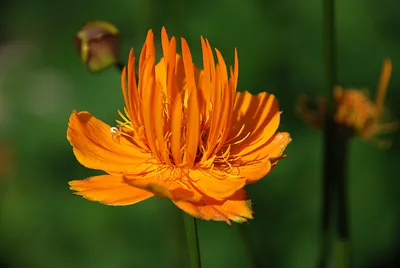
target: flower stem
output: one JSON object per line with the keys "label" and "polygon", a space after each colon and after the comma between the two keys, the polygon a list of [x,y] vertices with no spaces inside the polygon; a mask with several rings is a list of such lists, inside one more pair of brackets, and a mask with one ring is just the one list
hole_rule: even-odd
{"label": "flower stem", "polygon": [[324,33],[325,45],[325,71],[326,73],[328,101],[327,100],[328,108],[329,112],[327,116],[330,117],[333,112],[334,106],[334,101],[331,97],[333,88],[337,85],[337,74],[336,51],[336,46],[335,23],[335,9],[334,0],[323,0],[324,16]]}
{"label": "flower stem", "polygon": [[347,186],[346,186],[348,143],[350,135],[346,129],[336,124],[334,120],[335,104],[332,96],[332,92],[337,83],[336,43],[335,26],[335,4],[334,0],[323,0],[324,14],[325,61],[327,100],[327,109],[325,121],[324,140],[324,162],[323,183],[322,190],[323,194],[322,217],[322,236],[321,254],[318,265],[319,268],[325,268],[329,266],[329,259],[332,249],[333,235],[335,234],[334,221],[336,217],[337,221],[337,233],[339,236],[339,241],[343,246],[341,251],[337,251],[336,257],[341,260],[340,263],[336,263],[335,267],[351,267],[350,263],[350,255],[348,251],[349,232],[347,212]]}
{"label": "flower stem", "polygon": [[340,159],[342,163],[341,174],[337,178],[337,216],[338,220],[337,225],[337,233],[339,240],[336,247],[337,255],[336,263],[335,267],[340,267],[347,268],[352,267],[352,261],[350,245],[350,236],[348,212],[348,186],[347,171],[348,155],[349,143],[351,135],[350,130],[344,127],[337,126],[337,145],[341,146],[336,149],[338,152]]}
{"label": "flower stem", "polygon": [[325,131],[324,136],[325,140],[324,157],[324,167],[322,191],[323,196],[322,205],[322,219],[321,225],[322,237],[321,254],[318,266],[320,268],[327,268],[328,266],[330,254],[332,250],[332,246],[334,230],[333,231],[334,208],[336,189],[335,181],[336,175],[334,174],[338,171],[334,165],[335,161],[338,160],[335,156],[336,155],[334,128],[335,128],[333,120],[327,118],[325,122]]}
{"label": "flower stem", "polygon": [[323,0],[324,16],[324,28],[325,50],[325,64],[327,97],[326,95],[327,102],[324,135],[324,166],[322,192],[323,196],[322,205],[322,236],[321,255],[318,267],[321,268],[327,268],[329,257],[332,247],[333,227],[332,229],[334,209],[333,202],[334,204],[336,190],[335,184],[336,172],[341,172],[337,169],[344,169],[336,165],[342,166],[342,163],[335,163],[341,160],[336,157],[335,138],[335,126],[333,118],[334,112],[334,101],[332,98],[332,91],[337,82],[336,49],[335,45],[336,41],[335,35],[334,0]]}
{"label": "flower stem", "polygon": [[246,261],[246,265],[245,267],[249,268],[253,268],[258,267],[256,264],[256,260],[253,253],[252,246],[251,236],[250,231],[246,225],[242,224],[235,224],[237,225],[237,229],[241,238],[244,250]]}
{"label": "flower stem", "polygon": [[198,237],[197,232],[196,219],[188,214],[184,212],[183,213],[183,217],[188,248],[190,268],[200,268],[201,266],[200,255]]}

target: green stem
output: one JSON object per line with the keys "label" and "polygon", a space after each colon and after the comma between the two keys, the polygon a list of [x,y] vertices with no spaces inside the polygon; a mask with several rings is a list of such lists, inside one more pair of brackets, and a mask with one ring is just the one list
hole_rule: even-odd
{"label": "green stem", "polygon": [[330,254],[332,250],[332,246],[334,230],[333,226],[334,218],[334,207],[336,191],[336,185],[335,180],[337,176],[336,172],[341,172],[337,169],[342,169],[336,165],[335,161],[339,160],[336,156],[336,152],[335,144],[336,146],[334,131],[335,125],[331,117],[326,119],[325,124],[325,140],[323,184],[322,189],[323,196],[322,205],[322,231],[322,237],[321,254],[318,266],[320,268],[328,268]]}
{"label": "green stem", "polygon": [[[324,194],[322,220],[323,242],[320,262],[318,267],[325,268],[329,266],[329,257],[332,251],[333,238],[337,235],[338,239],[334,244],[334,267],[347,268],[352,267],[352,261],[350,251],[350,238],[348,214],[347,172],[349,142],[351,135],[350,130],[344,126],[338,125],[331,119],[326,120],[326,135],[327,138],[325,150],[324,189],[323,190]],[[336,225],[332,224],[337,220]]]}
{"label": "green stem", "polygon": [[253,268],[257,267],[255,258],[252,250],[252,246],[251,235],[247,226],[243,224],[237,224],[237,229],[239,233],[245,253],[246,262],[246,266],[245,267],[249,268]]}
{"label": "green stem", "polygon": [[198,237],[197,232],[196,219],[188,214],[184,212],[183,213],[184,223],[186,236],[189,255],[189,258],[190,268],[200,268],[201,266],[200,255]]}
{"label": "green stem", "polygon": [[332,92],[337,83],[336,43],[335,26],[335,4],[334,0],[323,0],[324,12],[325,61],[327,100],[324,137],[324,169],[323,190],[322,232],[323,238],[320,258],[318,267],[323,268],[328,267],[329,259],[332,249],[332,238],[335,230],[334,225],[335,217],[337,220],[336,230],[339,237],[340,249],[335,256],[336,258],[335,267],[351,267],[351,257],[349,251],[349,242],[350,240],[349,231],[347,195],[347,164],[348,146],[350,135],[349,131],[345,127],[338,125],[334,122],[335,104],[332,96]]}
{"label": "green stem", "polygon": [[351,133],[349,129],[345,127],[337,126],[337,140],[336,144],[339,146],[336,150],[341,154],[339,156],[342,163],[341,174],[337,178],[337,216],[338,220],[337,225],[337,234],[339,240],[337,244],[337,252],[336,267],[345,267],[347,268],[352,267],[352,260],[350,244],[350,236],[348,212],[348,182],[346,170],[347,170],[349,144]]}
{"label": "green stem", "polygon": [[[322,237],[321,254],[318,265],[319,268],[325,268],[329,266],[330,255],[332,251],[333,234],[335,230],[334,225],[335,216],[337,211],[339,235],[344,235],[348,236],[347,206],[347,198],[345,186],[346,184],[348,140],[348,136],[344,134],[340,127],[334,121],[335,104],[332,96],[332,92],[337,83],[336,43],[335,24],[335,4],[334,0],[323,0],[324,16],[325,65],[326,77],[327,102],[325,123],[324,136],[324,162],[323,183],[322,190],[323,194],[322,207]],[[342,268],[348,266],[338,266]],[[347,232],[341,232],[346,229]],[[344,259],[348,259],[345,255]]]}
{"label": "green stem", "polygon": [[335,135],[334,136],[335,125],[333,121],[334,107],[334,101],[332,97],[332,90],[337,84],[336,48],[335,27],[335,9],[334,0],[323,0],[324,16],[325,65],[326,79],[327,101],[324,137],[324,167],[322,191],[323,196],[322,205],[322,236],[321,255],[318,267],[321,268],[326,268],[328,265],[329,257],[332,248],[333,226],[334,207],[333,205],[335,197],[335,179],[338,166],[335,162],[340,160],[335,156],[336,152]]}
{"label": "green stem", "polygon": [[334,101],[331,97],[333,88],[337,85],[337,74],[336,51],[336,46],[335,23],[335,4],[334,0],[323,0],[324,16],[324,21],[325,59],[325,72],[327,84],[326,83],[327,89],[326,87],[328,97],[327,102],[327,106],[328,111],[327,116],[330,117],[333,112],[334,108]]}

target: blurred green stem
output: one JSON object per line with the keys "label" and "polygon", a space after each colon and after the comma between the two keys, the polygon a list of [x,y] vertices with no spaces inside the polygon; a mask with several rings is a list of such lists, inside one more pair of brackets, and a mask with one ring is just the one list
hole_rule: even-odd
{"label": "blurred green stem", "polygon": [[333,122],[331,122],[330,118],[327,118],[325,124],[325,133],[324,164],[323,182],[322,189],[322,219],[321,226],[322,230],[322,235],[321,254],[318,266],[320,268],[327,268],[329,260],[330,254],[332,250],[333,235],[334,231],[332,227],[333,223],[334,214],[335,190],[335,185],[334,181],[336,177],[334,173],[336,168],[331,162],[335,160],[335,145],[331,142],[334,138],[333,132],[334,126]]}
{"label": "blurred green stem", "polygon": [[245,253],[246,263],[246,267],[249,268],[253,268],[257,267],[255,258],[253,254],[252,247],[251,235],[247,226],[243,224],[235,224],[237,225],[237,229],[240,235],[240,236]]}
{"label": "blurred green stem", "polygon": [[336,218],[338,220],[337,229],[340,241],[343,246],[341,251],[334,255],[337,259],[342,261],[335,261],[335,267],[351,267],[350,262],[350,255],[348,251],[349,242],[349,238],[347,210],[347,189],[346,185],[348,144],[349,138],[348,132],[334,122],[335,105],[332,92],[337,83],[336,43],[335,26],[335,4],[334,0],[323,0],[324,16],[325,65],[326,77],[327,101],[324,136],[324,162],[323,185],[322,190],[323,194],[322,217],[322,235],[321,256],[318,265],[319,268],[324,268],[328,267],[330,256],[332,249],[333,236],[335,233],[334,223]]}
{"label": "blurred green stem", "polygon": [[348,213],[348,185],[347,173],[348,155],[349,143],[351,135],[350,130],[345,127],[337,126],[336,131],[337,136],[336,136],[338,148],[337,149],[342,165],[341,174],[338,174],[337,179],[337,226],[337,233],[339,241],[335,244],[336,246],[337,258],[335,258],[336,262],[336,267],[352,267],[352,260],[350,244],[350,231]]}
{"label": "blurred green stem", "polygon": [[200,255],[198,239],[196,221],[196,219],[188,214],[184,212],[181,213],[183,213],[183,217],[187,242],[189,257],[190,268],[200,268],[201,266]]}
{"label": "blurred green stem", "polygon": [[331,118],[334,111],[334,101],[331,97],[333,88],[337,85],[337,74],[336,51],[336,46],[335,23],[335,7],[334,0],[323,0],[324,14],[324,24],[325,58],[325,73],[327,84],[327,105],[328,110],[327,117]]}
{"label": "blurred green stem", "polygon": [[[333,252],[335,253],[333,256],[334,267],[340,267],[347,268],[352,267],[351,263],[350,246],[350,237],[348,215],[347,172],[348,157],[349,141],[351,136],[349,130],[345,127],[336,124],[331,116],[326,122],[325,158],[324,175],[322,224],[323,240],[321,256],[319,267],[324,268],[329,267],[329,257],[332,252],[332,245],[334,245]],[[339,240],[333,243],[336,238]]]}

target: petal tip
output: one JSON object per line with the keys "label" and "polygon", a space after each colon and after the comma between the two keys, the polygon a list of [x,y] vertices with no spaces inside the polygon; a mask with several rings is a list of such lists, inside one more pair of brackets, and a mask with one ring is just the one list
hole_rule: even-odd
{"label": "petal tip", "polygon": [[167,32],[165,26],[162,26],[161,33],[162,35],[166,36],[167,34]]}
{"label": "petal tip", "polygon": [[[82,187],[80,187],[82,184],[82,180],[72,180],[74,181],[70,181],[68,182],[69,188],[70,190],[74,191],[78,191],[82,190]],[[76,193],[77,192],[73,193],[76,194]]]}

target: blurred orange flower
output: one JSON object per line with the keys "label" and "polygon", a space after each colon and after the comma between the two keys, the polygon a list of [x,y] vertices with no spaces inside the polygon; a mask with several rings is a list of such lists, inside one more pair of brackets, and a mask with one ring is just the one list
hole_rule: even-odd
{"label": "blurred orange flower", "polygon": [[[384,102],[391,74],[392,62],[387,58],[384,62],[375,100],[371,100],[367,93],[367,91],[353,88],[348,88],[344,89],[339,86],[335,87],[333,93],[335,104],[335,110],[334,119],[337,124],[346,128],[350,131],[350,135],[354,135],[366,140],[375,141],[377,145],[385,147],[391,143],[378,140],[373,136],[381,133],[390,132],[397,130],[398,122],[381,123],[381,117],[383,110]],[[324,99],[318,99],[313,103],[309,103],[307,97],[303,95],[299,99],[297,108],[303,118],[310,124],[319,128],[323,128],[326,111],[326,104]]]}
{"label": "blurred orange flower", "polygon": [[218,63],[215,64],[212,50],[208,40],[201,37],[204,70],[195,67],[186,39],[181,38],[182,56],[176,53],[176,38],[169,39],[164,27],[161,32],[163,57],[157,65],[153,31],[149,31],[139,59],[139,77],[137,82],[135,76],[135,61],[133,49],[130,54],[128,65],[122,72],[122,90],[126,105],[124,112],[118,111],[122,119],[117,121],[118,127],[111,127],[87,112],[73,112],[70,118],[67,136],[77,159],[81,164],[89,168],[104,171],[109,174],[69,182],[71,189],[87,199],[110,205],[127,205],[136,203],[153,196],[169,198],[181,209],[195,217],[207,220],[244,222],[253,218],[250,200],[243,186],[256,182],[268,174],[282,156],[283,152],[291,139],[287,132],[276,132],[280,122],[280,113],[278,103],[274,95],[263,93],[254,96],[247,92],[236,92],[238,77],[238,56],[235,50],[234,66],[230,68],[229,79],[225,62],[220,52],[215,49]]}
{"label": "blurred orange flower", "polygon": [[[14,161],[14,157],[12,151],[4,142],[2,143],[0,143],[0,181],[2,180],[1,176],[8,176],[8,173],[13,171]],[[1,189],[1,185],[0,187]]]}
{"label": "blurred orange flower", "polygon": [[2,147],[0,143],[0,175],[2,174],[5,168],[5,155],[3,147]]}

